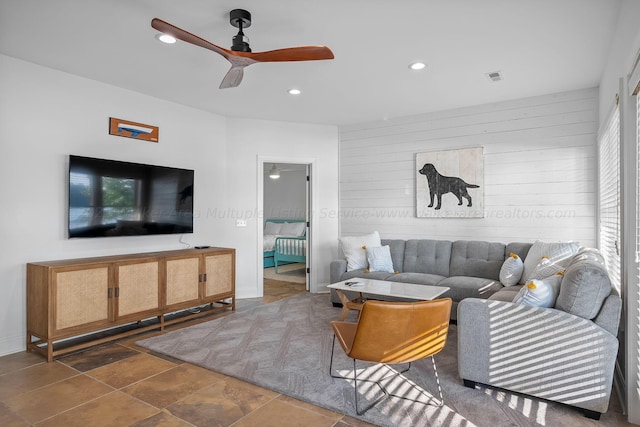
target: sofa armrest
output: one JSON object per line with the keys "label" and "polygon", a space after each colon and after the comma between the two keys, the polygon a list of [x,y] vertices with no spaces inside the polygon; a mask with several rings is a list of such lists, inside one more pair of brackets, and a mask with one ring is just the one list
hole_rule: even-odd
{"label": "sofa armrest", "polygon": [[334,283],[339,282],[341,277],[347,270],[347,261],[343,259],[335,260],[331,261],[330,266],[330,283]]}
{"label": "sofa armrest", "polygon": [[527,306],[502,301],[468,298],[459,303],[457,316],[458,340],[458,368],[460,377],[470,384],[477,382],[539,397],[602,413],[607,411],[609,401],[618,346],[618,341],[615,336],[591,321],[556,309]]}
{"label": "sofa armrest", "polygon": [[597,316],[592,320],[598,325],[613,335],[617,337],[622,307],[622,303],[621,298],[617,295],[611,293],[605,300]]}

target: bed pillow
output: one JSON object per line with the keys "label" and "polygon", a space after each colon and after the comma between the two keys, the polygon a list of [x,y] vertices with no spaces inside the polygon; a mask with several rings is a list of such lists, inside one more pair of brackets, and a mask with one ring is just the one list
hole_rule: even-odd
{"label": "bed pillow", "polygon": [[357,236],[346,236],[339,239],[342,251],[347,261],[347,271],[369,268],[368,267],[366,252],[367,247],[381,247],[379,232],[375,231],[369,234]]}
{"label": "bed pillow", "polygon": [[281,226],[282,228],[282,223],[266,222],[264,230],[264,235],[276,235],[280,234]]}
{"label": "bed pillow", "polygon": [[386,245],[385,246],[375,247],[366,246],[366,253],[367,259],[369,266],[368,268],[370,272],[381,272],[394,273],[394,269],[390,250],[390,246]]}
{"label": "bed pillow", "polygon": [[282,226],[280,230],[280,234],[284,236],[290,236],[294,237],[303,236],[306,226],[305,222],[285,222]]}
{"label": "bed pillow", "polygon": [[500,282],[505,286],[512,286],[517,284],[520,280],[523,273],[524,267],[523,261],[521,259],[517,254],[510,253],[508,258],[504,262],[500,270],[499,277]]}
{"label": "bed pillow", "polygon": [[554,264],[563,269],[566,268],[571,261],[573,256],[577,253],[580,247],[578,242],[547,242],[535,241],[531,247],[524,261],[524,270],[520,280],[520,284],[528,283],[532,278],[533,272],[541,261],[543,257],[548,257],[550,263]]}

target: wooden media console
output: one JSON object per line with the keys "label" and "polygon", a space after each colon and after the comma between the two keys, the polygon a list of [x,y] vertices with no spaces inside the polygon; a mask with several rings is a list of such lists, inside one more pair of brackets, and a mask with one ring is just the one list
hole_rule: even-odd
{"label": "wooden media console", "polygon": [[[229,308],[235,311],[235,249],[210,247],[205,249],[191,249],[30,263],[27,264],[27,351],[36,351],[44,355],[50,363],[56,356],[115,339],[153,329],[163,330],[165,325],[187,320]],[[205,307],[177,315],[175,313],[200,306]],[[103,330],[105,334],[94,334]]]}

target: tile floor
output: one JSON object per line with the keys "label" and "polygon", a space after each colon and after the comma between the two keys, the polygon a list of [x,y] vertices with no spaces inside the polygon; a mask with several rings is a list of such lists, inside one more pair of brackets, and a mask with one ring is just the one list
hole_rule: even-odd
{"label": "tile floor", "polygon": [[[0,427],[40,426],[90,426],[94,427],[149,426],[207,426],[262,427],[277,426],[326,427],[369,426],[359,420],[299,401],[266,389],[174,359],[151,353],[135,344],[139,339],[162,333],[158,331],[152,331],[61,357],[49,364],[39,355],[23,352],[0,357]],[[304,285],[266,280],[263,300],[239,300],[238,310],[260,303],[268,303],[305,291]],[[227,312],[168,327],[171,330],[211,319]]]}

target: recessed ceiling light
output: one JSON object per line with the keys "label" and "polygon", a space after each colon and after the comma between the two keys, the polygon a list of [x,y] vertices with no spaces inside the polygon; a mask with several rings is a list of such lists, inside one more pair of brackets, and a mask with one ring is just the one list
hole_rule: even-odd
{"label": "recessed ceiling light", "polygon": [[409,65],[409,67],[410,69],[415,70],[421,70],[425,68],[426,66],[426,64],[422,62],[415,62]]}
{"label": "recessed ceiling light", "polygon": [[301,90],[294,88],[291,89],[287,92],[292,95],[299,95],[301,94]]}
{"label": "recessed ceiling light", "polygon": [[168,34],[165,34],[161,33],[156,35],[156,38],[160,41],[164,43],[171,44],[176,43],[176,38]]}

